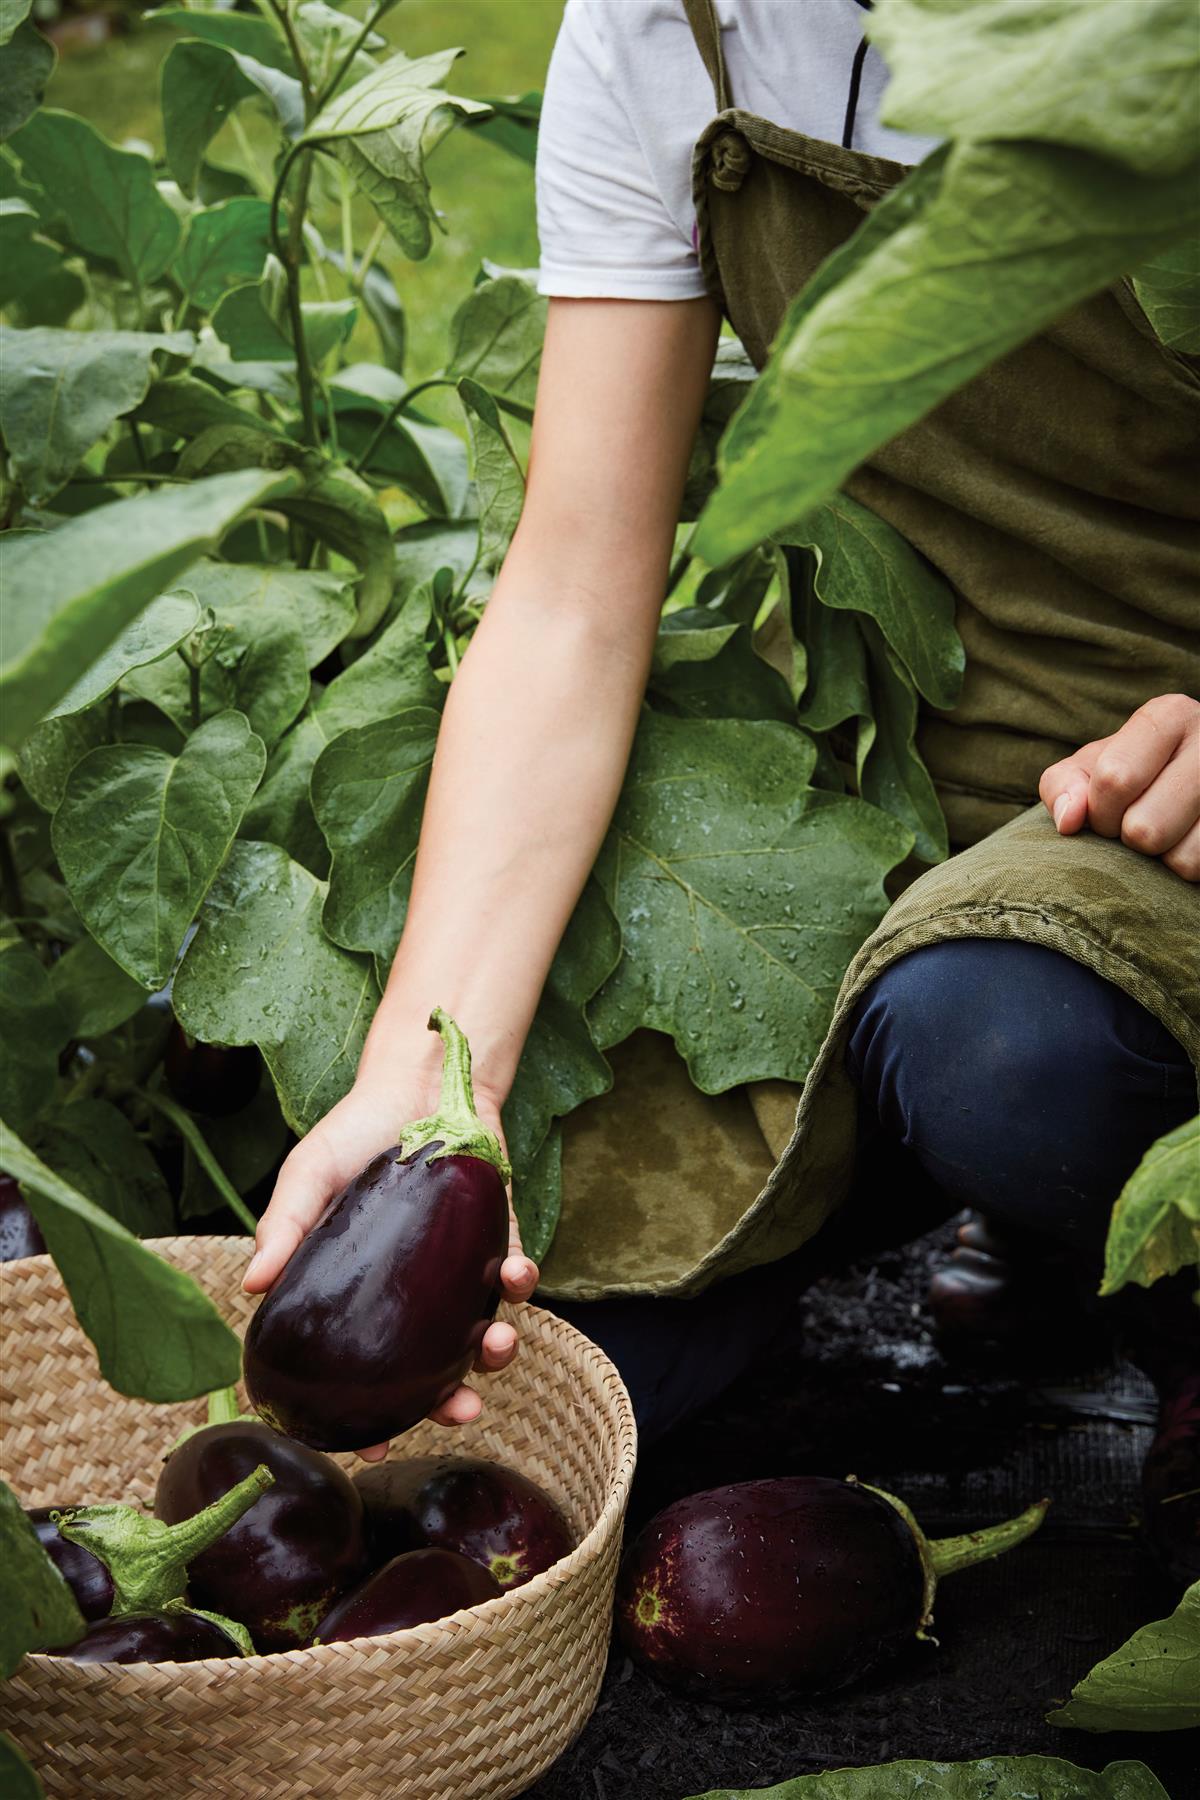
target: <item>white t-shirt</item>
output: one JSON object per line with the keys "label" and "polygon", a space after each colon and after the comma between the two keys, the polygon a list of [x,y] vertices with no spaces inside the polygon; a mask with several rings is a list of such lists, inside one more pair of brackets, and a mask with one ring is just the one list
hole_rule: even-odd
{"label": "white t-shirt", "polygon": [[[537,156],[537,193],[541,292],[552,296],[673,299],[698,297],[705,292],[694,241],[691,166],[693,146],[718,109],[680,0],[568,0],[546,82]],[[855,51],[861,42],[866,15],[855,0],[716,0],[733,104],[827,143],[841,141]],[[887,70],[873,47],[864,61],[852,146],[905,163],[919,162],[935,142],[891,131],[877,121]]]}

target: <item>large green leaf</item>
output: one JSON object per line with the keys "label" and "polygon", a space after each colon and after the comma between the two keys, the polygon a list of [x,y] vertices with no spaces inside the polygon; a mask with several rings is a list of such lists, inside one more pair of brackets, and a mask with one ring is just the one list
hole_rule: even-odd
{"label": "large green leaf", "polygon": [[1066,1705],[1048,1715],[1049,1723],[1096,1732],[1181,1730],[1200,1726],[1200,1582],[1188,1588],[1172,1616],[1143,1626],[1120,1648],[1090,1671],[1074,1689]]}
{"label": "large green leaf", "polygon": [[887,522],[843,493],[837,495],[783,535],[780,541],[812,549],[816,564],[814,582],[817,595],[826,606],[864,613],[873,618],[908,671],[918,689],[935,708],[950,709],[958,698],[966,658],[955,627],[955,594],[946,582]]}
{"label": "large green leaf", "polygon": [[230,288],[260,279],[270,247],[270,204],[254,196],[236,196],[191,214],[183,246],[172,269],[190,302],[204,309],[211,309]]}
{"label": "large green leaf", "polygon": [[229,428],[249,426],[268,434],[273,430],[267,422],[226,398],[208,382],[191,375],[175,375],[155,381],[135,415],[138,420],[156,427],[172,438],[191,440],[217,425]]}
{"label": "large green leaf", "polygon": [[454,377],[471,377],[498,399],[518,403],[524,411],[531,409],[535,397],[548,302],[531,283],[518,276],[507,274],[484,281],[474,288],[454,314],[450,328],[451,352],[447,372]]}
{"label": "large green leaf", "polygon": [[199,619],[199,607],[193,592],[163,594],[154,600],[120,635],[50,711],[48,722],[62,715],[79,713],[105,697],[136,670],[167,656],[189,636]]}
{"label": "large green leaf", "polygon": [[60,956],[49,971],[51,986],[72,1037],[81,1039],[103,1035],[125,1023],[146,1001],[145,989],[112,960],[91,937],[85,934]]}
{"label": "large green leaf", "polygon": [[61,1008],[49,974],[30,946],[16,937],[0,948],[0,1113],[24,1129],[50,1101],[55,1090],[58,1054],[71,1036],[69,1020]]}
{"label": "large green leaf", "polygon": [[[265,280],[233,288],[218,304],[212,316],[212,329],[227,346],[235,363],[246,364],[294,361],[295,351],[284,312],[277,307],[274,287]],[[336,301],[302,303],[301,311],[305,338],[311,360],[318,365],[351,334],[357,314],[357,303],[344,298]]]}
{"label": "large green leaf", "polygon": [[712,1790],[691,1800],[1171,1800],[1153,1773],[1140,1762],[1110,1763],[1102,1772],[1083,1769],[1057,1758],[1042,1756],[995,1756],[969,1762],[951,1763],[911,1760],[855,1769],[842,1769],[793,1779],[768,1788]]}
{"label": "large green leaf", "polygon": [[[393,411],[406,394],[406,382],[393,370],[370,364],[357,364],[333,374],[328,384],[329,399],[337,415],[338,438],[343,453],[356,461],[370,449],[365,466],[378,477],[411,493],[428,513],[449,517],[461,513],[467,496],[468,478],[466,449],[461,437],[448,429]],[[393,414],[381,437],[378,430],[382,415]]]}
{"label": "large green leaf", "polygon": [[715,1094],[739,1083],[768,1078],[803,1079],[823,1036],[846,965],[886,908],[882,877],[909,851],[912,836],[863,801],[815,795],[807,786],[817,754],[804,734],[774,722],[673,719],[644,715],[623,792],[596,869],[621,927],[623,960],[590,1009],[597,1040],[607,1048],[644,1026],[670,1033],[700,1090]]}
{"label": "large green leaf", "polygon": [[26,201],[18,198],[0,199],[0,306],[17,324],[63,324],[84,301],[84,287],[77,274],[65,266],[61,250],[41,235],[38,215]]}
{"label": "large green leaf", "polygon": [[611,1069],[593,1040],[585,1008],[618,964],[621,948],[618,924],[597,883],[589,879],[555,956],[502,1115],[513,1172],[514,1203],[526,1252],[539,1261],[550,1245],[558,1219],[562,1192],[561,1137],[555,1123],[585,1101],[608,1091],[612,1084]]}
{"label": "large green leaf", "polygon": [[55,48],[30,22],[20,23],[10,38],[0,43],[0,144],[20,130],[40,105],[57,59]]}
{"label": "large green leaf", "polygon": [[370,951],[384,969],[391,963],[407,909],[421,820],[440,721],[438,712],[418,707],[341,733],[320,754],[310,776],[313,811],[329,846],[332,860],[323,923],[331,939],[347,949]]}
{"label": "large green leaf", "polygon": [[17,762],[20,777],[31,797],[44,811],[52,812],[60,803],[70,771],[83,756],[109,739],[111,735],[107,708],[97,705],[79,713],[48,718],[34,728],[21,747]]}
{"label": "large green leaf", "polygon": [[0,426],[19,478],[33,501],[46,501],[71,478],[86,453],[120,417],[132,411],[144,398],[152,379],[155,353],[189,354],[195,343],[190,333],[165,334],[127,331],[74,331],[41,326],[22,331],[0,324]]}
{"label": "large green leaf", "polygon": [[169,1235],[176,1225],[172,1197],[157,1162],[123,1113],[107,1100],[85,1098],[63,1107],[41,1122],[30,1145],[50,1169],[138,1237]]}
{"label": "large green leaf", "polygon": [[180,1402],[235,1383],[240,1375],[240,1343],[196,1281],[145,1247],[134,1235],[45,1164],[0,1120],[0,1165],[20,1183],[66,1286],[81,1326],[96,1346],[102,1376],[120,1393],[159,1402]]}
{"label": "large green leaf", "polygon": [[857,621],[870,661],[871,714],[859,721],[857,759],[858,786],[861,797],[890,815],[914,835],[914,854],[929,863],[945,860],[949,849],[946,823],[934,785],[917,748],[918,702],[911,676],[871,619]]}
{"label": "large green leaf", "polygon": [[0,0],[0,46],[7,44],[21,24],[26,20],[31,10],[31,0]]}
{"label": "large green leaf", "polygon": [[807,515],[863,461],[975,375],[1128,269],[1147,263],[1200,222],[1200,167],[1161,180],[1144,177],[1087,153],[1044,143],[964,143],[941,148],[874,209],[849,243],[833,254],[788,310],[768,366],[722,442],[722,485],[707,505],[696,536],[696,552],[718,565]]}
{"label": "large green leaf", "polygon": [[1114,1207],[1106,1244],[1106,1258],[1101,1294],[1110,1295],[1131,1281],[1147,1287],[1163,1276],[1200,1263],[1200,1116],[1190,1119],[1152,1145],[1126,1183]]}
{"label": "large green leaf", "polygon": [[485,103],[490,109],[490,116],[477,117],[466,121],[474,133],[500,146],[521,161],[531,164],[535,162],[542,101],[541,92],[534,90],[518,97],[485,97]]}
{"label": "large green leaf", "polygon": [[92,934],[117,963],[150,990],[161,986],[169,977],[187,929],[224,858],[265,767],[265,749],[242,714],[229,711],[210,720],[193,733],[177,757],[144,745],[106,745],[90,753],[72,771],[52,828],[55,853],[73,901]]}
{"label": "large green leaf", "polygon": [[331,99],[305,130],[303,141],[331,149],[372,204],[404,253],[416,261],[429,253],[436,216],[431,203],[424,160],[461,118],[485,116],[489,110],[485,104],[444,93],[435,85],[444,79],[461,50],[450,50],[412,61],[399,54],[351,88]]}
{"label": "large green leaf", "polygon": [[[68,1585],[37,1539],[33,1526],[7,1483],[0,1481],[0,1679],[10,1678],[27,1651],[69,1645],[82,1636],[86,1625]],[[6,1796],[20,1792],[5,1785],[2,1789]]]}
{"label": "large green leaf", "polygon": [[244,99],[262,97],[269,102],[287,135],[295,138],[303,127],[304,101],[300,82],[276,67],[219,43],[192,38],[174,44],[161,70],[162,106],[167,161],[173,175],[187,194],[193,192],[209,144],[227,117]]}
{"label": "large green leaf", "polygon": [[524,503],[525,483],[521,466],[493,397],[474,380],[463,378],[456,384],[471,439],[478,502],[481,564],[488,567],[498,567],[508,549]]}
{"label": "large green leaf", "polygon": [[0,1733],[0,1792],[4,1793],[7,1800],[45,1800],[44,1790],[36,1773],[17,1745],[7,1735]]}
{"label": "large green leaf", "polygon": [[139,613],[199,556],[213,549],[229,526],[251,507],[271,497],[296,492],[302,484],[296,473],[256,470],[217,476],[103,506],[50,532],[0,538],[0,573],[5,599],[5,642],[0,677],[0,711],[5,739],[18,748],[36,722],[63,697]]}
{"label": "large green leaf", "polygon": [[[250,608],[228,609],[210,629],[212,651],[200,670],[199,717],[202,722],[230,710],[244,714],[254,732],[269,749],[302,711],[309,693],[308,653],[298,627],[279,615],[256,618]],[[128,691],[156,705],[185,735],[192,727],[189,669],[179,656],[133,672],[126,683]]]}
{"label": "large green leaf", "polygon": [[179,221],[156,187],[152,163],[142,154],[115,148],[81,117],[48,108],[31,119],[11,145],[21,162],[23,175],[43,190],[55,215],[63,217],[73,242],[89,254],[110,261],[139,290],[163,273],[176,249],[181,233]]}
{"label": "large green leaf", "polygon": [[733,622],[722,610],[713,608],[686,608],[665,617],[657,641],[649,692],[655,705],[685,716],[764,719],[794,722],[795,706],[786,679],[755,651],[750,626]]}
{"label": "large green leaf", "polygon": [[218,45],[285,73],[295,74],[295,66],[285,38],[271,18],[224,8],[168,6],[159,8],[150,16],[154,23],[170,24],[191,37]]}
{"label": "large green leaf", "polygon": [[1133,282],[1138,299],[1158,337],[1168,346],[1181,354],[1200,357],[1200,233],[1193,233],[1165,250],[1138,270]]}
{"label": "large green leaf", "polygon": [[1022,0],[976,0],[948,6],[944,0],[879,0],[866,29],[885,58],[891,75],[882,116],[894,128],[956,138],[1041,140],[1101,154],[1145,174],[1177,173],[1200,152],[1196,89],[1200,76],[1200,39],[1192,0],[1056,0],[1051,7]]}
{"label": "large green leaf", "polygon": [[325,886],[272,843],[236,843],[206,901],[195,936],[180,965],[172,990],[176,1013],[185,1030],[209,1043],[257,1043],[273,1076],[286,1120],[299,1134],[308,1130],[350,1087],[378,993],[371,961],[334,946],[321,927]]}

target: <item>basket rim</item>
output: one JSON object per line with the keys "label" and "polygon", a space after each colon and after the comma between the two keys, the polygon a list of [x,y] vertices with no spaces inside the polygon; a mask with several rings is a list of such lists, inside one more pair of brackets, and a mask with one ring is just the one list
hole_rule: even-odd
{"label": "basket rim", "polygon": [[[519,1319],[527,1314],[582,1355],[603,1365],[599,1376],[614,1405],[617,1446],[617,1469],[597,1521],[566,1556],[518,1587],[437,1619],[388,1633],[242,1657],[210,1657],[187,1663],[165,1661],[145,1664],[75,1663],[67,1655],[30,1650],[22,1660],[47,1675],[77,1671],[122,1668],[127,1676],[190,1669],[224,1675],[243,1664],[251,1670],[309,1659],[316,1668],[378,1648],[403,1648],[423,1642],[436,1646],[445,1636],[493,1619],[514,1618],[520,1608],[541,1603],[599,1556],[623,1518],[637,1459],[637,1429],[629,1393],[615,1365],[603,1350],[573,1324],[547,1308],[529,1302],[504,1302],[503,1310]],[[14,1274],[30,1268],[51,1268],[63,1280],[51,1255],[47,1253],[9,1261],[3,1269]],[[194,1243],[193,1236],[180,1235],[142,1240],[152,1249]],[[204,1240],[250,1250],[253,1240],[227,1236]],[[169,1404],[190,1404],[205,1397],[199,1394],[190,1401]]]}

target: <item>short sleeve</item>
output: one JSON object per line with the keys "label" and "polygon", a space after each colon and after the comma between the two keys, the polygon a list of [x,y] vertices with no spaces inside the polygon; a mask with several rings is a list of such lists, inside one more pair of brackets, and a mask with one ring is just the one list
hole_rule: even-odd
{"label": "short sleeve", "polygon": [[538,225],[541,252],[539,290],[549,296],[669,299],[693,299],[706,293],[695,247],[673,218],[652,175],[639,136],[628,116],[605,44],[595,0],[568,0],[548,72],[539,134],[536,173]]}

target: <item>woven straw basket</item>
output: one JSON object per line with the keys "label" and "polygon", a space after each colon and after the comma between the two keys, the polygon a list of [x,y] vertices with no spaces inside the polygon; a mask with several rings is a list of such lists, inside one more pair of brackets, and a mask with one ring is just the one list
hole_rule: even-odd
{"label": "woven straw basket", "polygon": [[[496,1800],[521,1793],[553,1762],[589,1718],[605,1665],[623,1515],[635,1459],[635,1429],[627,1393],[610,1361],[579,1332],[543,1309],[527,1306],[502,1310],[521,1330],[521,1354],[502,1376],[476,1378],[486,1403],[481,1421],[453,1434],[425,1422],[403,1437],[406,1456],[454,1450],[504,1461],[540,1482],[561,1505],[576,1530],[577,1549],[520,1589],[440,1621],[394,1634],[262,1657],[166,1665],[100,1665],[30,1654],[0,1691],[0,1725],[19,1741],[51,1795],[85,1800],[297,1800],[329,1795],[358,1800]],[[161,1407],[121,1397],[104,1384],[49,1257],[34,1257],[3,1266],[5,1476],[26,1505],[129,1499],[150,1503],[161,1458],[185,1424],[203,1420],[203,1402]],[[235,1327],[243,1330],[255,1303],[239,1291],[249,1239],[173,1237],[153,1246],[198,1279]]]}

